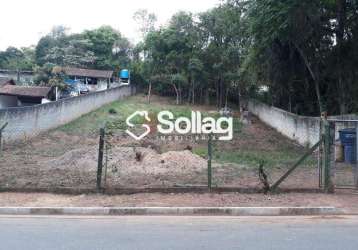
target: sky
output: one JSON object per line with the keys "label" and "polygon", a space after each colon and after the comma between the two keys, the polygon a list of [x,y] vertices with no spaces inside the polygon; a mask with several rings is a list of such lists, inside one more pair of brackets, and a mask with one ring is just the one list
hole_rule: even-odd
{"label": "sky", "polygon": [[57,1],[51,0],[1,0],[0,29],[0,50],[4,50],[9,46],[21,47],[26,46],[35,45],[40,38],[48,33],[54,25],[63,25],[69,28],[71,33],[75,33],[80,32],[86,29],[91,29],[99,27],[103,25],[110,25],[119,31],[134,43],[138,41],[140,36],[138,24],[133,19],[133,14],[139,9],[145,9],[156,14],[158,18],[158,25],[166,24],[172,15],[177,12],[183,10],[195,13],[207,10],[218,5],[219,0],[61,0]]}

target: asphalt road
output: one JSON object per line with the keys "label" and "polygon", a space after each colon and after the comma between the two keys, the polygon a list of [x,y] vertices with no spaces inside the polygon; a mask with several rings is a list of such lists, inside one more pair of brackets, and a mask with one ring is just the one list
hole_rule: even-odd
{"label": "asphalt road", "polygon": [[68,249],[84,250],[125,249],[255,249],[271,249],[275,250],[286,249],[294,250],[298,249],[323,250],[337,249],[354,250],[358,249],[358,217],[333,217],[328,218],[298,217],[264,217],[259,218],[217,217],[88,217],[0,217],[0,249],[12,250],[23,249],[31,250]]}

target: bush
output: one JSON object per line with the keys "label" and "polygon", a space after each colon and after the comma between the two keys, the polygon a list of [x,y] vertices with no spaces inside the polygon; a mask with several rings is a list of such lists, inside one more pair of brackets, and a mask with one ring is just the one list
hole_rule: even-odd
{"label": "bush", "polygon": [[118,113],[116,109],[112,108],[110,108],[108,112],[110,114],[117,114]]}

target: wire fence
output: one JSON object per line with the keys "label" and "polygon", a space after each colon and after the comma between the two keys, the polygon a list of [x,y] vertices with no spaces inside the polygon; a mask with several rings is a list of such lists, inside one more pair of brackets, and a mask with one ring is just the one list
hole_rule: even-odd
{"label": "wire fence", "polygon": [[[10,140],[5,136],[1,138],[0,173],[0,189],[7,190],[37,190],[41,191],[72,190],[95,190],[97,170],[94,164],[97,160],[98,144],[97,138],[98,132],[93,134],[91,138],[68,134],[60,130],[56,130],[40,134],[34,137],[27,134],[23,137],[16,136],[17,140]],[[23,131],[9,131],[6,127],[2,130],[8,135],[15,133],[21,134]]]}
{"label": "wire fence", "polygon": [[[281,184],[282,188],[293,189],[319,189],[319,171],[317,161],[319,156],[316,152],[316,146],[308,155],[305,148],[299,147],[286,139],[282,138],[277,139],[277,144],[284,143],[281,147],[269,149],[255,141],[245,140],[246,144],[241,144],[235,141],[227,142],[216,140],[211,136],[203,137],[191,137],[191,140],[180,140],[166,137],[161,141],[157,136],[153,135],[141,141],[134,142],[123,135],[123,131],[116,126],[108,126],[103,135],[103,159],[99,165],[103,167],[104,174],[100,178],[104,178],[100,187],[105,189],[128,188],[196,188],[220,189],[233,190],[259,190],[263,191],[282,177],[291,167],[295,165],[295,174],[285,178],[285,182]],[[172,142],[176,144],[178,151],[170,151]]]}
{"label": "wire fence", "polygon": [[[0,189],[33,190],[78,190],[99,191],[141,189],[155,190],[194,189],[250,190],[263,191],[280,179],[308,150],[281,136],[272,130],[263,129],[261,122],[253,120],[253,123],[242,125],[238,130],[239,136],[235,137],[234,141],[228,142],[219,141],[211,136],[184,138],[178,140],[176,136],[163,138],[154,133],[140,141],[133,140],[124,132],[123,124],[107,124],[104,128],[94,131],[90,136],[70,133],[63,128],[43,133],[34,137],[27,136],[13,142],[2,137],[2,147],[0,159]],[[315,151],[302,160],[299,167],[279,186],[284,189],[319,189],[319,168],[317,162],[319,155]],[[21,131],[5,131],[9,133],[21,133]]]}
{"label": "wire fence", "polygon": [[337,119],[329,121],[332,135],[333,146],[332,147],[332,154],[334,158],[332,166],[334,181],[336,188],[358,188],[358,174],[357,151],[357,140],[358,124],[358,120],[342,120]]}

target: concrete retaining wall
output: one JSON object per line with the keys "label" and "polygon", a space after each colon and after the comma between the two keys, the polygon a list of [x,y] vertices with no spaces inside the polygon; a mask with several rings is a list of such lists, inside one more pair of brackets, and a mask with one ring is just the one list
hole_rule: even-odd
{"label": "concrete retaining wall", "polygon": [[52,129],[65,124],[104,105],[122,98],[126,96],[130,96],[133,92],[130,86],[124,86],[102,91],[90,93],[82,96],[69,98],[54,102],[34,106],[10,108],[6,109],[0,109],[0,125],[8,121],[8,125],[4,131],[4,139],[10,141],[34,136],[47,130]]}
{"label": "concrete retaining wall", "polygon": [[[319,141],[320,125],[320,117],[314,117],[300,116],[269,105],[263,103],[252,99],[247,102],[248,110],[255,115],[262,121],[282,134],[291,139],[296,141],[300,144],[304,146],[311,146]],[[338,130],[345,128],[353,128],[358,126],[358,123],[352,122],[336,122],[336,139],[338,139]],[[342,120],[358,120],[358,115],[352,114],[346,114],[348,115],[332,116],[328,117],[329,120],[335,119]]]}
{"label": "concrete retaining wall", "polygon": [[262,121],[276,130],[285,136],[291,139],[296,141],[300,144],[304,146],[311,146],[319,141],[320,123],[320,117],[310,117],[300,116],[265,104],[255,100],[251,100],[247,102],[249,111],[258,117]]}

